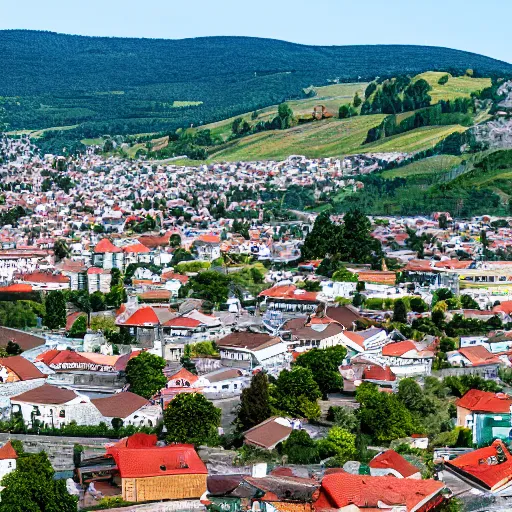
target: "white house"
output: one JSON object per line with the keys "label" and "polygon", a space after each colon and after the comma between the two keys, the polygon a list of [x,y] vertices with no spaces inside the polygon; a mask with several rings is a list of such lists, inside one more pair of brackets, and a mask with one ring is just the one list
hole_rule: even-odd
{"label": "white house", "polygon": [[12,445],[10,440],[4,444],[0,448],[0,482],[3,478],[3,477],[12,472],[16,469],[16,463],[18,456]]}

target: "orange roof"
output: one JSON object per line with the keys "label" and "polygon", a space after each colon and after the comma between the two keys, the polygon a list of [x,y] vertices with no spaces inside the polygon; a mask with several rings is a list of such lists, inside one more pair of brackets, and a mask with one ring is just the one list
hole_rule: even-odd
{"label": "orange roof", "polygon": [[[512,455],[501,440],[495,440],[492,445],[466,453],[452,460],[445,462],[445,465],[456,472],[477,481],[484,487],[490,490],[496,490],[504,486],[512,480]],[[498,463],[491,457],[498,457],[498,450],[502,451],[506,458],[504,462]]]}
{"label": "orange roof", "polygon": [[370,468],[379,469],[392,469],[398,472],[403,478],[407,478],[420,472],[418,468],[410,463],[403,457],[394,450],[387,450],[382,452],[372,459],[368,465]]}
{"label": "orange roof", "polygon": [[504,393],[498,393],[498,394],[482,391],[475,389],[471,389],[462,397],[456,401],[456,406],[475,412],[502,413],[509,413],[512,402],[512,398]]}
{"label": "orange roof", "polygon": [[389,271],[362,271],[357,274],[359,282],[382,283],[392,285],[396,284],[396,276],[395,272]]}
{"label": "orange roof", "polygon": [[113,457],[119,470],[119,472],[122,478],[139,478],[169,475],[188,474],[208,474],[208,470],[195,451],[193,445],[183,444],[176,444],[162,447],[158,446],[129,448],[125,448],[116,446],[112,447],[107,447],[107,454]]}
{"label": "orange roof", "polygon": [[258,295],[261,297],[266,297],[278,299],[289,300],[316,302],[319,300],[317,299],[318,293],[316,292],[307,292],[303,290],[298,289],[295,285],[282,285],[276,286],[263,291]]}
{"label": "orange roof", "polygon": [[185,368],[181,368],[180,370],[168,378],[168,382],[173,381],[182,380],[187,381],[191,384],[195,383],[199,378],[197,375],[195,375]]}
{"label": "orange roof", "polygon": [[171,292],[169,290],[163,289],[158,289],[156,290],[149,290],[140,294],[139,295],[140,298],[144,300],[162,300],[167,301],[169,300],[171,296]]}
{"label": "orange roof", "polygon": [[149,253],[150,249],[139,242],[136,243],[131,245],[126,246],[121,250],[126,253]]}
{"label": "orange roof", "polygon": [[378,476],[352,475],[341,470],[324,475],[319,497],[313,505],[316,511],[339,509],[352,505],[364,509],[380,510],[382,502],[388,505],[402,505],[408,510],[416,510],[419,504],[427,503],[438,495],[444,487],[444,483],[433,480],[408,480],[407,484],[393,476],[376,477]]}
{"label": "orange roof", "polygon": [[105,238],[103,238],[96,246],[94,249],[94,253],[100,254],[103,253],[118,253],[123,252],[121,248],[115,246],[109,239]]}
{"label": "orange roof", "polygon": [[124,325],[133,326],[156,325],[160,324],[158,317],[152,307],[148,306],[144,306],[146,307],[141,307],[125,321],[121,323]]}
{"label": "orange roof", "polygon": [[70,278],[61,274],[54,274],[50,272],[36,271],[29,274],[22,275],[21,278],[24,281],[36,283],[70,283]]}
{"label": "orange roof", "polygon": [[435,265],[436,268],[457,269],[466,269],[470,267],[473,263],[474,262],[470,260],[468,261],[460,261],[455,259],[451,259],[449,260],[445,260],[436,262]]}
{"label": "orange roof", "polygon": [[501,362],[498,356],[494,355],[483,346],[474,346],[461,348],[457,351],[469,360],[473,366],[476,366],[490,364],[500,364]]}
{"label": "orange roof", "polygon": [[512,312],[512,301],[502,301],[499,305],[495,306],[492,311],[495,312],[502,312],[506,314],[511,314]]}
{"label": "orange roof", "polygon": [[9,439],[0,449],[0,460],[13,459],[17,459],[18,457],[17,453],[16,452],[12,446],[11,442]]}
{"label": "orange roof", "polygon": [[369,364],[365,365],[362,376],[363,381],[364,380],[389,381],[390,382],[396,381],[396,375],[392,371],[388,365],[383,367],[375,364]]}
{"label": "orange roof", "polygon": [[415,345],[411,340],[406,340],[406,341],[391,343],[384,346],[382,350],[382,355],[391,357],[396,356],[401,356],[406,353],[412,350],[417,350]]}
{"label": "orange roof", "polygon": [[33,291],[32,285],[19,283],[20,284],[12,284],[4,287],[0,287],[0,293],[29,293]]}
{"label": "orange roof", "polygon": [[363,337],[356,333],[352,331],[344,331],[343,334],[345,336],[353,342],[355,343],[362,348],[364,348],[364,343],[365,339]]}
{"label": "orange roof", "polygon": [[220,237],[216,235],[210,234],[203,234],[198,237],[197,240],[198,241],[206,243],[211,243],[213,244],[220,243]]}
{"label": "orange roof", "polygon": [[197,327],[201,325],[200,321],[192,318],[184,317],[177,317],[168,321],[163,324],[164,326],[173,327],[188,327],[193,328]]}

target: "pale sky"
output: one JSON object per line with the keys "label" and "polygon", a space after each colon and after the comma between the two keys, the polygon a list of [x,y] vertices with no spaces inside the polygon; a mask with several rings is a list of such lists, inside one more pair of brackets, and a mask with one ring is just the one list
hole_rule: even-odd
{"label": "pale sky", "polygon": [[512,0],[506,0],[337,0],[153,0],[144,2],[131,0],[0,0],[0,29],[32,29],[93,36],[145,37],[175,39],[192,37],[222,35],[236,35],[272,38],[313,45],[380,44],[417,44],[449,47],[473,52],[512,62],[512,41],[507,35],[507,25],[512,16]]}

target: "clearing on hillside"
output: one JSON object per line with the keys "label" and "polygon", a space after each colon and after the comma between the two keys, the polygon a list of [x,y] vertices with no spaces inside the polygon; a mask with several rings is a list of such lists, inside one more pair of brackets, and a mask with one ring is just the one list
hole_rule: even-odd
{"label": "clearing on hillside", "polygon": [[396,169],[392,169],[382,172],[381,176],[386,179],[403,178],[408,178],[414,176],[420,176],[441,173],[447,171],[460,164],[463,157],[451,155],[439,155],[417,161]]}

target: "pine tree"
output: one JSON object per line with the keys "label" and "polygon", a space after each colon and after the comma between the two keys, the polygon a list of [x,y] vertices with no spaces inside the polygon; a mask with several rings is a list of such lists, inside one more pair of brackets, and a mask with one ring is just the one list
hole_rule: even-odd
{"label": "pine tree", "polygon": [[397,299],[394,304],[393,319],[394,322],[405,323],[407,322],[407,312],[405,304],[403,300],[401,299]]}
{"label": "pine tree", "polygon": [[62,291],[52,291],[48,293],[45,302],[46,313],[44,319],[44,325],[51,329],[57,329],[65,326],[66,322],[66,303]]}
{"label": "pine tree", "polygon": [[253,376],[250,386],[242,391],[240,408],[238,413],[237,422],[239,431],[245,431],[257,425],[271,416],[271,412],[269,402],[269,390],[267,378],[264,373],[260,372]]}

